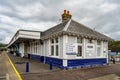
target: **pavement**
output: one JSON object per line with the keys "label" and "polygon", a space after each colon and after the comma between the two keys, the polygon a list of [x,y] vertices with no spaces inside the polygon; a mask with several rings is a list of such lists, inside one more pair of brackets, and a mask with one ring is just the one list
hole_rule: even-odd
{"label": "pavement", "polygon": [[[20,74],[23,80],[120,80],[120,64],[119,62],[115,64],[113,64],[111,63],[110,65],[97,67],[88,68],[74,69],[65,70],[55,67],[53,67],[53,70],[49,70],[49,65],[47,64],[42,63],[31,59],[18,57],[14,56],[10,54],[9,55],[10,58],[14,64],[16,68]],[[25,69],[26,61],[29,61],[30,67],[30,72],[25,72]]]}
{"label": "pavement", "polygon": [[3,53],[0,53],[0,80],[18,80],[18,77],[13,69],[12,65],[11,65],[7,55],[5,52],[1,52]]}

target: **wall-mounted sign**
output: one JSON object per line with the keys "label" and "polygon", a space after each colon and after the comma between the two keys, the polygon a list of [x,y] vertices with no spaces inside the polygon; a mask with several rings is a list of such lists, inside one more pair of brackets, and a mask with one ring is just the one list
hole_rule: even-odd
{"label": "wall-mounted sign", "polygon": [[107,43],[105,42],[103,42],[103,53],[106,53],[107,51]]}
{"label": "wall-mounted sign", "polygon": [[90,51],[94,51],[95,50],[94,45],[95,44],[86,44],[86,50]]}
{"label": "wall-mounted sign", "polygon": [[75,43],[66,43],[66,54],[71,55],[72,55],[75,54],[73,55],[77,54],[77,44]]}
{"label": "wall-mounted sign", "polygon": [[85,52],[86,57],[94,57],[95,55],[95,45],[93,44],[86,44],[86,54]]}

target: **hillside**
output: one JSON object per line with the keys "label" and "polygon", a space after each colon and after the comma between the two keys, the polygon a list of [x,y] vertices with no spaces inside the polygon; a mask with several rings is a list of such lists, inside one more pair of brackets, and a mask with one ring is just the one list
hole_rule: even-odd
{"label": "hillside", "polygon": [[113,42],[109,42],[108,46],[109,50],[117,52],[120,52],[120,41],[115,41]]}
{"label": "hillside", "polygon": [[8,45],[6,44],[4,44],[0,43],[0,47],[4,47]]}

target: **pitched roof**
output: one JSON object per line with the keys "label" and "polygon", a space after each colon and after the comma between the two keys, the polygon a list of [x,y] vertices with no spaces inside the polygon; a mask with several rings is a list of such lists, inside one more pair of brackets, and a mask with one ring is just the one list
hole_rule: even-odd
{"label": "pitched roof", "polygon": [[41,33],[41,37],[49,36],[50,35],[55,34],[59,32],[63,31],[64,28],[68,21],[67,21],[63,23],[61,23],[45,31]]}
{"label": "pitched roof", "polygon": [[58,33],[62,33],[63,32],[67,34],[71,34],[78,35],[83,37],[97,39],[111,41],[112,39],[98,32],[83,25],[75,21],[70,19],[70,20],[63,23],[61,23],[43,32],[42,31],[41,37],[44,37],[53,35]]}

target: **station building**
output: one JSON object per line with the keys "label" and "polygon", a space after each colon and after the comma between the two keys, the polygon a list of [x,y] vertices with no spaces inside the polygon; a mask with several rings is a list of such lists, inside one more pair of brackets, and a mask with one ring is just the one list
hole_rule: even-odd
{"label": "station building", "polygon": [[98,32],[83,25],[72,19],[72,15],[69,12],[69,11],[64,10],[64,12],[62,15],[62,22],[59,24],[43,32],[39,31],[25,30],[18,30],[11,40],[9,44],[8,43],[8,48],[9,48],[11,52],[15,52],[18,55],[22,57],[27,57],[32,59],[37,60],[41,62],[49,64],[51,63],[55,66],[62,68],[69,68],[84,67],[93,66],[106,65],[108,62],[108,41],[111,41],[112,39]]}

